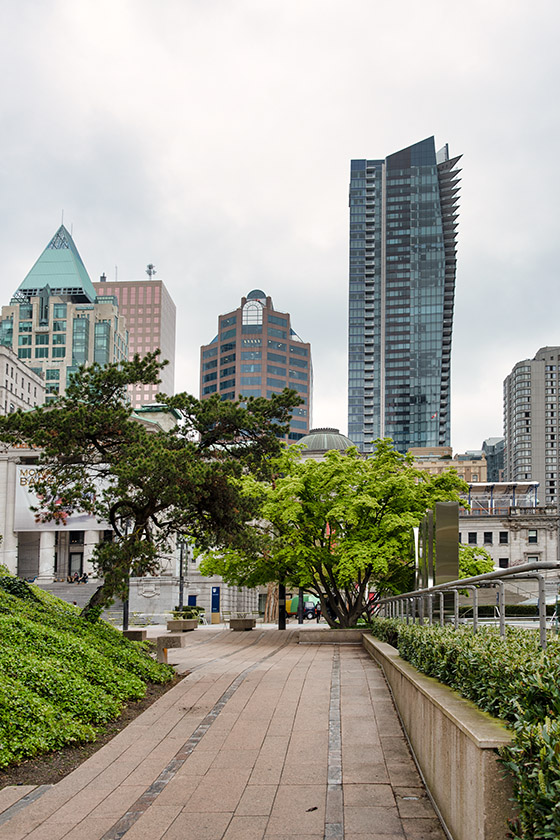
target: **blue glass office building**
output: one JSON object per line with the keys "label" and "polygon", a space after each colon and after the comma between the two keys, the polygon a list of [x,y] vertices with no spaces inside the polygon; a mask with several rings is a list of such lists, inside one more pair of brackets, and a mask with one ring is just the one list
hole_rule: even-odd
{"label": "blue glass office building", "polygon": [[455,167],[461,156],[450,159],[447,144],[436,154],[434,136],[380,160],[352,160],[350,190],[349,377],[348,437],[365,453],[373,451],[375,439],[390,436],[398,450],[404,452],[410,447],[450,445],[450,362],[456,267],[456,244],[460,171]]}

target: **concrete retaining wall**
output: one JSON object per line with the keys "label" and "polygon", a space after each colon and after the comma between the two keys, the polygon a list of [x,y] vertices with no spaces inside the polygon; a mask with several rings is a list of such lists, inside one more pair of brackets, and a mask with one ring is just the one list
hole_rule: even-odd
{"label": "concrete retaining wall", "polygon": [[362,644],[363,630],[351,628],[333,629],[325,626],[323,627],[306,627],[299,631],[299,644]]}
{"label": "concrete retaining wall", "polygon": [[511,734],[503,724],[434,679],[424,676],[401,658],[393,647],[364,634],[363,646],[384,671],[413,749],[429,790],[452,837],[456,840],[505,840],[507,832],[507,818],[514,816],[510,781],[503,778],[495,750],[511,741]]}

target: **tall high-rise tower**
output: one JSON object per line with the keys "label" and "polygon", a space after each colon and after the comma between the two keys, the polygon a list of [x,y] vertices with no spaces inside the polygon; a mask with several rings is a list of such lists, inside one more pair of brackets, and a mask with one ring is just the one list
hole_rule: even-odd
{"label": "tall high-rise tower", "polygon": [[560,478],[558,468],[558,443],[559,439],[558,418],[560,414],[558,380],[560,369],[560,346],[549,346],[539,349],[534,358],[519,361],[504,381],[504,423],[505,451],[504,480],[509,481],[539,481],[539,502],[548,505],[559,505]]}
{"label": "tall high-rise tower", "polygon": [[270,296],[259,290],[254,290],[242,298],[240,307],[218,317],[218,333],[211,343],[201,348],[200,376],[200,395],[202,400],[216,393],[224,400],[234,400],[240,397],[270,397],[287,387],[297,391],[303,404],[293,409],[287,441],[291,443],[300,439],[309,432],[312,404],[312,365],[310,344],[303,342],[292,328],[290,314],[275,310]]}
{"label": "tall high-rise tower", "polygon": [[461,156],[450,159],[447,144],[437,154],[433,136],[380,160],[355,160],[351,161],[350,202],[349,360],[349,436],[362,452],[371,452],[376,438],[390,437],[399,451],[405,452],[411,447],[450,445],[450,361],[456,268],[456,233],[458,213],[459,171],[456,166]]}

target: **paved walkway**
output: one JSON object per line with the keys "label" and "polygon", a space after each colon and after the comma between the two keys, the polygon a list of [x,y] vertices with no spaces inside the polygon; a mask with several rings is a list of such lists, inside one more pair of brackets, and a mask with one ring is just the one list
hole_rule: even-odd
{"label": "paved walkway", "polygon": [[382,674],[360,646],[297,644],[298,632],[259,628],[245,633],[202,627],[188,636],[186,649],[169,650],[170,661],[189,675],[65,779],[48,789],[16,787],[0,790],[0,840],[198,840],[365,840],[445,840],[445,836],[427,798],[404,738]]}

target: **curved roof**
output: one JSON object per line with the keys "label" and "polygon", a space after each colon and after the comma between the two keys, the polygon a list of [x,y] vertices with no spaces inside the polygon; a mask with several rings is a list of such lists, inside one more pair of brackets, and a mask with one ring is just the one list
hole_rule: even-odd
{"label": "curved roof", "polygon": [[319,428],[310,430],[310,432],[298,441],[298,445],[303,445],[307,447],[307,451],[320,451],[325,452],[331,450],[338,450],[343,451],[353,446],[353,442],[347,437],[340,433],[339,429],[333,428]]}
{"label": "curved roof", "polygon": [[247,298],[247,300],[258,299],[266,299],[266,294],[261,290],[255,289],[248,293]]}

